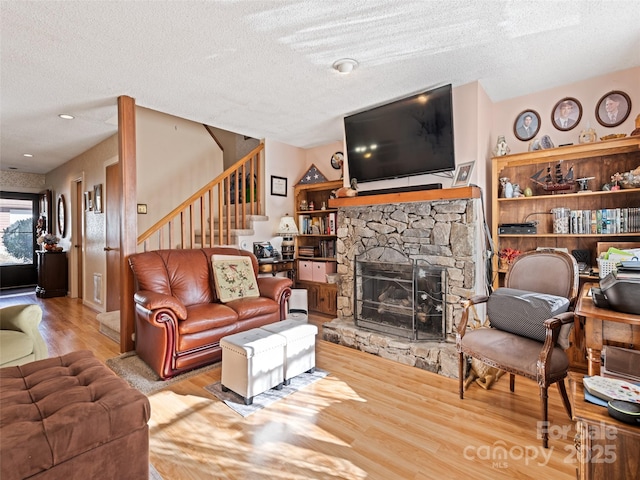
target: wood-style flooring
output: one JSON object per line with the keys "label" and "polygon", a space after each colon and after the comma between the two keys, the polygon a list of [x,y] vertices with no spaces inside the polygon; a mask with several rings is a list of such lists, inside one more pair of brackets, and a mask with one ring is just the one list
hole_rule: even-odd
{"label": "wood-style flooring", "polygon": [[[317,340],[317,366],[330,372],[328,377],[246,418],[241,417],[202,388],[220,379],[220,370],[216,369],[173,385],[151,395],[150,460],[165,480],[225,479],[230,480],[268,479],[299,480],[324,479],[372,480],[479,479],[576,479],[575,428],[563,409],[557,389],[550,389],[549,416],[553,426],[549,449],[543,449],[535,433],[540,407],[538,387],[534,382],[517,377],[515,394],[509,392],[507,375],[488,392],[474,384],[461,401],[457,396],[457,381],[345,347]],[[45,312],[41,328],[51,356],[64,354],[77,349],[90,349],[103,361],[120,353],[117,344],[99,332],[96,312],[69,298],[37,299],[34,295],[26,297],[1,297],[0,306],[16,303],[38,302]],[[328,318],[313,316],[311,321],[319,325]]]}

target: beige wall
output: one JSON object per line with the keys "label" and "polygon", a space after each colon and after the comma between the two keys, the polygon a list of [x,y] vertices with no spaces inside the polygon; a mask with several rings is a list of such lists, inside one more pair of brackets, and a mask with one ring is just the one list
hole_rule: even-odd
{"label": "beige wall", "polygon": [[138,234],[141,234],[190,196],[213,179],[223,171],[223,155],[222,151],[203,125],[142,107],[136,107],[137,179],[137,204],[147,204],[147,214],[138,214]]}
{"label": "beige wall", "polygon": [[[114,135],[99,144],[48,173],[46,177],[46,186],[53,191],[53,217],[57,220],[57,200],[61,194],[65,196],[67,226],[65,238],[61,239],[60,245],[67,253],[70,265],[76,265],[77,260],[76,255],[82,254],[73,247],[77,230],[82,227],[73,223],[75,209],[82,209],[85,235],[84,242],[83,283],[84,287],[83,302],[98,311],[104,310],[104,281],[101,291],[94,292],[94,275],[99,275],[102,279],[106,279],[106,268],[104,251],[105,241],[105,215],[92,212],[84,212],[84,205],[76,204],[75,187],[77,182],[82,182],[84,191],[93,191],[93,185],[103,184],[103,196],[106,192],[104,187],[106,166],[116,162],[118,157],[118,136]],[[75,268],[69,268],[69,287],[72,298],[78,296],[77,286],[78,280]]]}
{"label": "beige wall", "polygon": [[[138,203],[147,203],[148,215],[138,215],[138,234],[143,231],[222,171],[222,153],[203,125],[140,107],[136,107],[136,120]],[[74,217],[72,212],[77,208],[85,209],[83,205],[77,206],[75,202],[75,183],[82,180],[84,191],[93,190],[94,185],[103,183],[103,195],[105,195],[105,167],[118,162],[118,136],[115,135],[45,175],[44,186],[37,191],[49,188],[53,190],[54,218],[58,218],[55,209],[59,195],[64,194],[66,201],[67,234],[60,244],[68,253],[70,266],[77,264],[77,249],[73,248],[75,231],[82,227],[71,223]],[[104,311],[106,279],[106,268],[104,251],[105,241],[105,215],[83,211],[85,233],[84,244],[83,302],[98,311]],[[77,297],[77,275],[74,268],[70,268],[70,292],[72,297]],[[103,279],[99,292],[94,290],[94,274]]]}
{"label": "beige wall", "polygon": [[[512,153],[524,152],[528,150],[528,143],[516,139],[513,130],[514,121],[520,113],[527,109],[535,110],[541,118],[541,124],[537,139],[544,135],[549,135],[556,146],[561,144],[572,143],[577,144],[580,131],[590,127],[595,129],[599,138],[612,133],[624,133],[629,134],[635,129],[634,122],[635,118],[640,112],[640,67],[637,67],[601,76],[497,103],[494,106],[494,115],[492,125],[492,142],[494,146],[498,135],[504,135]],[[621,90],[628,94],[631,99],[632,105],[631,113],[625,122],[616,128],[605,128],[597,122],[595,112],[598,101],[611,90]],[[574,97],[581,103],[583,111],[581,120],[577,127],[567,132],[558,131],[553,125],[551,119],[552,111],[557,102],[565,97]]]}

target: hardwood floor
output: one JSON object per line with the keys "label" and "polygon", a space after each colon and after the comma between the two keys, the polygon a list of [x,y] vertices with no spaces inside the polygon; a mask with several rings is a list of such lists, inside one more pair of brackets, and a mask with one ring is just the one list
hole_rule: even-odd
{"label": "hardwood floor", "polygon": [[[535,433],[540,408],[537,384],[519,377],[516,381],[516,392],[510,394],[506,375],[488,392],[473,384],[462,401],[457,396],[457,381],[365,353],[319,340],[317,344],[317,366],[330,372],[329,376],[269,407],[246,418],[241,417],[202,388],[220,379],[220,370],[216,369],[173,385],[151,395],[150,460],[165,480],[234,479],[287,479],[414,480],[437,479],[571,479],[576,477],[576,457],[573,442],[575,428],[563,409],[557,389],[550,389],[549,416],[553,426],[549,449],[543,449]],[[42,305],[45,313],[41,328],[52,356],[80,349],[90,349],[102,360],[119,355],[118,345],[99,332],[95,312],[73,299],[63,298],[39,299],[33,296],[27,300]],[[2,297],[0,304],[24,303],[24,297]],[[319,325],[328,318],[313,316],[311,320]]]}

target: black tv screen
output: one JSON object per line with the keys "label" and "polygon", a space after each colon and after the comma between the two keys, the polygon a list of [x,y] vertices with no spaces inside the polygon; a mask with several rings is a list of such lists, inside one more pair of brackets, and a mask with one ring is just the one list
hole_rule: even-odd
{"label": "black tv screen", "polygon": [[362,112],[345,117],[344,121],[349,175],[351,179],[356,179],[358,183],[364,182],[455,170],[452,100],[452,85],[447,85]]}

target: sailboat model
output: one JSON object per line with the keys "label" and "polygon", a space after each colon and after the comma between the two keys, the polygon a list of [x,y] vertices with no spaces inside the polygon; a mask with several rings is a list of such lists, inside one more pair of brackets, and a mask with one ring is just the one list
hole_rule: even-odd
{"label": "sailboat model", "polygon": [[533,175],[530,178],[533,182],[541,186],[546,191],[553,193],[561,191],[571,190],[574,185],[574,175],[573,166],[571,166],[565,176],[562,172],[562,163],[555,164],[555,168],[552,172],[552,167],[548,166],[545,170],[544,168]]}

